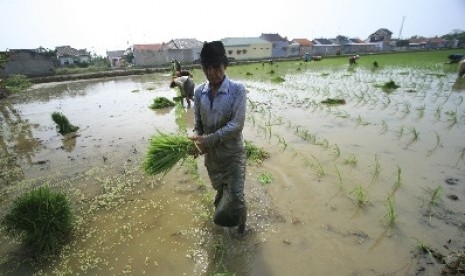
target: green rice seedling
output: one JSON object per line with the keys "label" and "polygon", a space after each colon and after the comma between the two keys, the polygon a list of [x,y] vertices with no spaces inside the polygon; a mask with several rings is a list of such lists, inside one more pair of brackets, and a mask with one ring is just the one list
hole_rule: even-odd
{"label": "green rice seedling", "polygon": [[449,127],[451,127],[455,125],[458,121],[457,110],[453,111],[449,111],[444,113],[447,115],[448,115],[448,121],[450,122]]}
{"label": "green rice seedling", "polygon": [[150,145],[142,165],[145,172],[152,175],[162,174],[165,175],[181,160],[185,160],[196,147],[198,148],[194,141],[183,135],[171,135],[160,132],[158,134],[150,139]]}
{"label": "green rice seedling", "polygon": [[285,138],[278,136],[278,144],[283,144],[283,148],[285,151],[288,145],[285,139]]}
{"label": "green rice seedling", "polygon": [[140,91],[139,89],[135,89],[130,92],[135,93],[136,93]]}
{"label": "green rice seedling", "polygon": [[456,167],[461,159],[463,162],[465,158],[465,147],[460,150],[460,155],[456,163]]}
{"label": "green rice seedling", "polygon": [[247,140],[245,140],[245,151],[247,160],[259,163],[263,162],[266,159],[270,157],[270,154],[262,148],[260,148],[256,146],[251,142]]}
{"label": "green rice seedling", "polygon": [[368,201],[366,194],[366,193],[361,185],[359,184],[350,191],[350,195],[351,194],[355,195],[355,199],[357,204],[359,207],[363,207]]}
{"label": "green rice seedling", "polygon": [[258,179],[259,183],[263,185],[269,184],[273,181],[273,177],[272,177],[271,173],[267,172],[261,172]]}
{"label": "green rice seedling", "polygon": [[402,126],[397,130],[395,131],[396,135],[398,138],[399,139],[403,136],[404,130],[404,126]]}
{"label": "green rice seedling", "polygon": [[427,154],[428,156],[432,154],[441,144],[440,142],[440,138],[439,134],[435,131],[434,131],[436,138],[436,143],[435,147],[427,152]]}
{"label": "green rice seedling", "polygon": [[430,207],[433,206],[437,206],[442,198],[443,194],[443,190],[441,186],[438,186],[437,188],[433,190],[430,194],[430,198],[428,204]]}
{"label": "green rice seedling", "polygon": [[156,97],[153,102],[152,105],[149,106],[149,108],[154,109],[158,109],[175,106],[175,103],[171,101],[165,97]]}
{"label": "green rice seedling", "polygon": [[438,106],[435,111],[435,116],[437,121],[440,121],[441,117],[442,110],[442,106]]}
{"label": "green rice seedling", "polygon": [[27,247],[29,247],[36,256],[44,256],[56,253],[61,246],[66,242],[72,229],[73,218],[70,203],[65,194],[51,191],[48,187],[41,187],[21,195],[13,201],[12,208],[2,220],[2,224],[10,235],[18,236]]}
{"label": "green rice seedling", "polygon": [[373,175],[372,183],[376,182],[379,178],[380,173],[381,169],[381,164],[380,166],[379,158],[377,154],[375,154],[375,161]]}
{"label": "green rice seedling", "polygon": [[381,133],[383,134],[387,132],[388,130],[388,126],[387,124],[383,119],[382,124],[382,128]]}
{"label": "green rice seedling", "polygon": [[322,179],[320,178],[325,175],[325,172],[321,164],[317,158],[313,155],[311,153],[312,158],[315,160],[317,165],[315,166],[313,166],[315,172],[318,178],[318,179]]}
{"label": "green rice seedling", "polygon": [[335,162],[333,163],[338,176],[339,182],[339,189],[342,190],[343,188],[343,183],[341,175],[339,170]]}
{"label": "green rice seedling", "polygon": [[397,216],[397,214],[394,208],[394,203],[393,199],[390,198],[392,197],[388,197],[385,203],[386,211],[385,217],[385,221],[386,225],[391,226],[393,226],[395,223]]}
{"label": "green rice seedling", "polygon": [[411,127],[411,131],[412,137],[410,141],[407,145],[408,148],[411,144],[412,144],[418,141],[419,137],[419,133],[414,126],[412,129]]}
{"label": "green rice seedling", "polygon": [[350,167],[355,168],[357,165],[358,161],[354,154],[353,154],[344,160],[344,164],[347,165],[352,166]]}
{"label": "green rice seedling", "polygon": [[370,124],[370,123],[363,120],[360,114],[359,114],[356,120],[358,126],[359,125],[365,126]]}
{"label": "green rice seedling", "polygon": [[401,169],[398,165],[397,168],[397,177],[393,187],[393,190],[391,194],[393,196],[398,189],[402,185],[401,174]]}
{"label": "green rice seedling", "polygon": [[340,149],[338,145],[336,143],[333,148],[334,149],[333,152],[334,157],[337,158],[341,155]]}
{"label": "green rice seedling", "polygon": [[66,116],[59,112],[53,112],[51,116],[53,121],[57,124],[58,130],[59,133],[63,135],[65,135],[65,134],[77,131],[80,128],[77,126],[75,126],[71,124]]}

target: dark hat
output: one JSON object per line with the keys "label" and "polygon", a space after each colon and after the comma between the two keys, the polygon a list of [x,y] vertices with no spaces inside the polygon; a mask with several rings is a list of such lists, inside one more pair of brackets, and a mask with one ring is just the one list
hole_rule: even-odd
{"label": "dark hat", "polygon": [[214,41],[210,42],[205,42],[201,51],[200,58],[201,64],[219,64],[221,63],[226,64],[228,63],[228,59],[225,53],[225,49],[223,43],[220,41]]}

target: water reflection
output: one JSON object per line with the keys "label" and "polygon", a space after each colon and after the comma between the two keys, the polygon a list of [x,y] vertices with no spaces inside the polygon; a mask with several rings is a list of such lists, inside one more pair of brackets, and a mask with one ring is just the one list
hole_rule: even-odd
{"label": "water reflection", "polygon": [[463,78],[457,77],[456,81],[454,82],[452,86],[452,90],[457,91],[461,91],[465,90],[465,78]]}

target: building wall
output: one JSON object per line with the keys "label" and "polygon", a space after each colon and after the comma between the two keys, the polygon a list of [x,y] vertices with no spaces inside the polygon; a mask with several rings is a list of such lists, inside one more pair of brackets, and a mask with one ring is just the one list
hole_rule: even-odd
{"label": "building wall", "polygon": [[273,44],[272,51],[272,57],[274,58],[278,58],[287,57],[287,53],[289,45],[289,43],[285,41],[275,41],[271,43]]}
{"label": "building wall", "polygon": [[340,54],[341,50],[341,46],[339,45],[313,45],[311,54],[313,55],[320,56],[331,55],[335,55],[339,52]]}
{"label": "building wall", "polygon": [[9,53],[9,58],[7,62],[3,64],[0,68],[0,76],[6,76],[14,74],[19,74],[29,76],[29,77],[54,75],[54,63],[52,57],[46,54],[38,53],[32,50],[11,50]]}
{"label": "building wall", "polygon": [[249,60],[268,59],[272,57],[272,46],[270,42],[266,42],[262,43],[257,43],[246,45],[229,46],[225,46],[226,54],[228,58],[233,58],[236,60]]}

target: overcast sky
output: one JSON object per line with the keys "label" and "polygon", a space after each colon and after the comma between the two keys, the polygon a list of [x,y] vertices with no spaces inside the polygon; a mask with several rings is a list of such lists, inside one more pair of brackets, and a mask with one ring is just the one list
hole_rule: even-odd
{"label": "overcast sky", "polygon": [[261,1],[247,0],[224,1],[220,0],[200,0],[196,1],[178,0],[133,0],[127,1],[111,0],[0,0],[0,52],[9,49],[32,49],[40,46],[51,49],[65,45],[80,49],[85,48],[100,55],[105,55],[105,51],[124,49],[134,44],[166,42],[174,38],[195,38],[201,41],[218,40],[225,37],[256,37],[263,33],[277,33],[289,39],[300,38],[333,38],[340,35],[356,38],[365,39],[379,28],[386,28],[393,32],[393,37],[399,37],[403,19],[401,38],[408,38],[414,35],[430,37],[444,35],[455,29],[465,30],[465,0],[301,0],[266,0]]}

